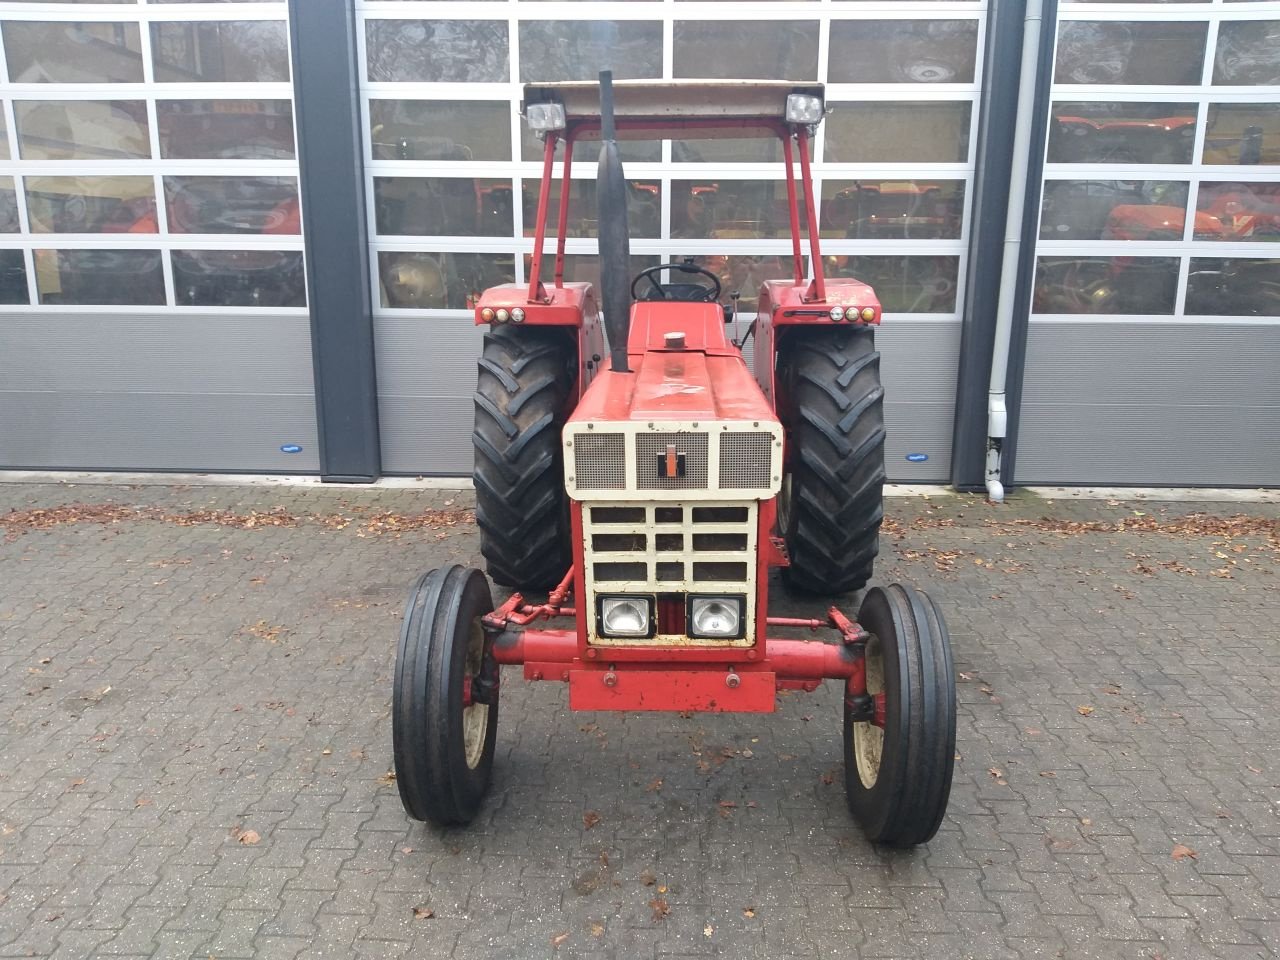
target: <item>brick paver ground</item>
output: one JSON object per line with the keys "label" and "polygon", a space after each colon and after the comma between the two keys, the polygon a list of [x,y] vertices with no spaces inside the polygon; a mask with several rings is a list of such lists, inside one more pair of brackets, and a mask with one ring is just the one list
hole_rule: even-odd
{"label": "brick paver ground", "polygon": [[[390,672],[403,595],[420,570],[449,561],[476,562],[477,538],[464,493],[316,489],[0,485],[0,507],[0,956],[548,958],[552,957],[1257,958],[1280,952],[1280,599],[1276,507],[1025,501],[998,509],[967,498],[892,501],[878,580],[909,579],[935,594],[950,623],[960,677],[959,755],[950,812],[935,842],[912,853],[873,849],[844,808],[837,689],[783,697],[774,717],[569,714],[560,684],[505,684],[494,793],[473,829],[442,832],[407,821],[388,776]],[[1227,525],[1173,521],[1195,511],[1253,516]],[[445,512],[425,527],[410,517],[428,506]],[[818,604],[779,603],[778,610],[814,611]]]}

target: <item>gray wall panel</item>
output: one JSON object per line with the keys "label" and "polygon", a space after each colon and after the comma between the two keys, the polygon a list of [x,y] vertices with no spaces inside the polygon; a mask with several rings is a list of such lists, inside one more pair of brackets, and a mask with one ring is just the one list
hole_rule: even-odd
{"label": "gray wall panel", "polygon": [[[387,473],[469,475],[471,468],[472,391],[483,332],[464,319],[383,318],[375,319],[383,463]],[[889,321],[875,334],[882,357],[882,376],[886,387],[887,467],[890,479],[902,482],[937,482],[948,478],[955,392],[956,359],[961,329],[958,319],[932,321]],[[926,453],[929,460],[918,463],[905,460],[908,454]]]}
{"label": "gray wall panel", "polygon": [[[54,313],[0,317],[0,466],[13,468],[315,472],[319,469],[308,317],[304,316],[167,314],[146,316]],[[280,448],[291,444],[303,448],[299,454],[286,454]]]}
{"label": "gray wall panel", "polygon": [[[0,464],[12,468],[277,472],[302,473],[319,470],[314,403],[310,396],[213,395],[156,393],[32,392],[0,390]],[[279,448],[292,443],[303,448],[299,454],[286,454]]]}
{"label": "gray wall panel", "polygon": [[1030,325],[1017,464],[1017,483],[1071,483],[1164,485],[1274,486],[1280,484],[1280,323],[1033,321]]}
{"label": "gray wall panel", "polygon": [[232,316],[171,314],[161,316],[139,317],[53,314],[0,318],[0,389],[33,391],[60,390],[111,392],[234,393],[310,395],[314,392],[308,318],[304,316]]}

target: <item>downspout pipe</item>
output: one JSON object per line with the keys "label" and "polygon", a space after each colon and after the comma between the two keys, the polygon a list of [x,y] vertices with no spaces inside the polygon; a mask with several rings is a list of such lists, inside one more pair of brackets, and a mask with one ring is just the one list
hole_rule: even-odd
{"label": "downspout pipe", "polygon": [[1044,0],[1027,0],[1023,29],[1019,90],[1014,129],[1013,158],[1006,218],[1005,234],[988,397],[988,420],[985,483],[988,499],[998,503],[1004,501],[1004,488],[1001,478],[1002,449],[1007,433],[1006,383],[1018,287],[1018,269],[1022,251],[1022,239],[1025,203],[1028,190],[1031,136],[1035,118],[1036,88]]}

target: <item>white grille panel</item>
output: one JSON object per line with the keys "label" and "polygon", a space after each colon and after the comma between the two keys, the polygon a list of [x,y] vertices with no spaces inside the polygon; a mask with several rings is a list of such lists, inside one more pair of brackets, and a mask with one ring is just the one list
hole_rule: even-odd
{"label": "white grille panel", "polygon": [[727,432],[720,435],[719,470],[719,488],[724,489],[751,489],[768,487],[770,483],[774,439],[770,434],[761,432]]}
{"label": "white grille panel", "polygon": [[624,489],[626,485],[625,458],[625,439],[623,434],[617,433],[581,434],[576,437],[574,449],[574,465],[577,487],[584,490],[599,490]]}
{"label": "white grille panel", "polygon": [[753,501],[728,503],[697,501],[679,505],[668,502],[632,503],[589,504],[583,511],[586,594],[583,610],[594,611],[598,594],[631,594],[655,597],[696,593],[745,595],[746,619],[744,638],[728,640],[691,639],[683,635],[660,634],[648,640],[597,637],[594,613],[588,615],[589,642],[601,645],[670,645],[749,646],[755,643],[754,604],[756,586],[758,505]]}

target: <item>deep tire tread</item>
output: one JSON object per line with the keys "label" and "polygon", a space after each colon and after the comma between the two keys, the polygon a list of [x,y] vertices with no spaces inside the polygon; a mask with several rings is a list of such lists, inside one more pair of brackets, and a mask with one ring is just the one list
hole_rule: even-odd
{"label": "deep tire tread", "polygon": [[873,330],[865,327],[843,327],[838,329],[793,332],[780,346],[779,380],[785,385],[788,407],[783,413],[793,450],[785,530],[791,565],[782,572],[786,585],[799,592],[827,594],[851,592],[865,586],[872,575],[883,517],[884,454],[883,391],[879,374],[880,354],[875,350]]}
{"label": "deep tire tread", "polygon": [[484,349],[478,363],[474,432],[476,515],[481,534],[481,549],[490,578],[498,584],[526,591],[553,588],[572,562],[571,536],[561,450],[561,434],[573,381],[574,354],[571,334],[559,329],[505,326],[492,328],[484,337]]}

